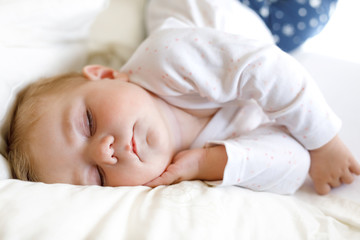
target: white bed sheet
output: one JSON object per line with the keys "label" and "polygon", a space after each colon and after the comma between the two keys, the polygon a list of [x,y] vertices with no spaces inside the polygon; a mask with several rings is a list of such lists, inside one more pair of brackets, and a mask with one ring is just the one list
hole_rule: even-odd
{"label": "white bed sheet", "polygon": [[[144,187],[124,187],[120,188],[82,187],[59,184],[53,185],[47,185],[39,183],[20,183],[16,180],[5,180],[0,183],[1,200],[0,209],[1,216],[0,223],[0,239],[163,239],[337,239],[360,239],[360,211],[359,204],[355,202],[334,194],[323,197],[314,194],[312,188],[306,185],[297,193],[293,196],[285,196],[268,193],[261,193],[235,187],[210,187],[201,181],[185,182],[176,185],[151,189]],[[359,188],[360,179],[356,181]]]}

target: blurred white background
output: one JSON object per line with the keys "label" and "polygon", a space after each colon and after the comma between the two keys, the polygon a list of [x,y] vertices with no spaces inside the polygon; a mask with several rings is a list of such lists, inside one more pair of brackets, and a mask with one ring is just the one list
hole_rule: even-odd
{"label": "blurred white background", "polygon": [[328,23],[322,32],[304,44],[303,49],[306,51],[316,52],[324,55],[354,62],[360,63],[360,0],[339,0],[336,8]]}

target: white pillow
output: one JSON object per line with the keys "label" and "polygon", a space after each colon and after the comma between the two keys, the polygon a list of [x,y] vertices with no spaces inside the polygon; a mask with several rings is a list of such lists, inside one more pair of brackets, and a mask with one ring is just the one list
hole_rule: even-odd
{"label": "white pillow", "polygon": [[11,178],[11,170],[9,165],[6,159],[0,154],[0,180],[7,179]]}
{"label": "white pillow", "polygon": [[[108,0],[18,0],[2,0],[0,3],[0,27],[1,31],[0,46],[0,64],[1,68],[0,77],[0,125],[2,129],[0,141],[0,153],[4,155],[5,149],[5,143],[3,134],[7,128],[6,118],[9,117],[9,106],[13,100],[16,92],[29,82],[45,77],[69,71],[79,70],[86,62],[87,54],[86,42],[90,28],[98,13],[108,6]],[[2,174],[9,170],[1,156],[0,169],[0,177],[4,178],[9,175]]]}
{"label": "white pillow", "polygon": [[89,47],[90,55],[88,59],[88,64],[103,64],[115,68],[119,68],[123,65],[136,49],[140,43],[145,39],[145,29],[144,16],[147,0],[111,0],[108,8],[101,13],[99,15],[94,23],[90,32],[89,43]]}

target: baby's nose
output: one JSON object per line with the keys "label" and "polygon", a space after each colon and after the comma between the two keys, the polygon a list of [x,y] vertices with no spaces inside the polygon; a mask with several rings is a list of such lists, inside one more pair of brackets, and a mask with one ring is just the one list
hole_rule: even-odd
{"label": "baby's nose", "polygon": [[113,149],[114,137],[112,136],[106,136],[98,140],[100,141],[96,144],[95,143],[95,148],[93,152],[93,157],[95,160],[97,164],[101,165],[103,164],[112,165],[117,163],[117,159],[114,155],[114,147]]}

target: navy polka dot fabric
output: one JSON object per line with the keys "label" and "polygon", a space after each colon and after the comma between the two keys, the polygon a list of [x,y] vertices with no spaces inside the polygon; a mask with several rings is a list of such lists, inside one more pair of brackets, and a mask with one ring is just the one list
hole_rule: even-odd
{"label": "navy polka dot fabric", "polygon": [[275,41],[282,50],[289,52],[295,49],[305,42],[308,38],[313,36],[320,32],[329,20],[331,14],[335,8],[337,0],[238,0],[252,9],[261,17],[272,33]]}

